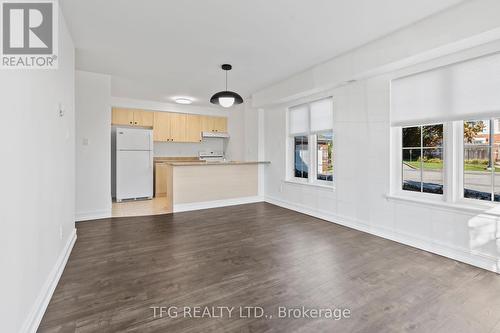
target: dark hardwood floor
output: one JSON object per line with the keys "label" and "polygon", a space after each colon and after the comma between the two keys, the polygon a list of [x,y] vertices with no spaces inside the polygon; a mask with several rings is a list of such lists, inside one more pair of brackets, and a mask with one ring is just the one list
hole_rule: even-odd
{"label": "dark hardwood floor", "polygon": [[[500,332],[500,276],[471,266],[265,203],[253,204],[166,215],[110,219],[77,223],[78,238],[63,274],[39,328],[40,332],[361,332]],[[180,318],[154,317],[152,307],[190,307],[219,306],[236,307],[230,318]],[[301,307],[350,309],[350,318],[335,319],[279,318],[279,307]],[[268,318],[241,318],[237,312],[239,306],[255,306],[263,308]]]}

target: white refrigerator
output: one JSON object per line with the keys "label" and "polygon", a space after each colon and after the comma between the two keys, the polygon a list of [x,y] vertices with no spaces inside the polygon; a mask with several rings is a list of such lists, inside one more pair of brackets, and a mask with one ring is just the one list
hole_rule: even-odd
{"label": "white refrigerator", "polygon": [[113,132],[114,136],[113,145],[115,149],[115,171],[116,201],[119,202],[126,199],[151,199],[153,196],[153,139],[152,130],[131,128],[116,128]]}

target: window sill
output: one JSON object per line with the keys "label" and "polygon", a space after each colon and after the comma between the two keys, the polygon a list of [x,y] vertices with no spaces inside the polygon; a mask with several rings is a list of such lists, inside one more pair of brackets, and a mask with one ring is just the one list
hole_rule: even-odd
{"label": "window sill", "polygon": [[412,197],[408,197],[400,195],[393,195],[389,194],[385,196],[388,201],[405,202],[418,204],[427,206],[431,206],[448,210],[465,212],[475,214],[479,213],[497,217],[500,217],[500,205],[491,203],[482,203],[456,202],[447,202],[440,200],[423,199]]}
{"label": "window sill", "polygon": [[315,183],[304,182],[288,179],[290,180],[283,180],[284,183],[296,185],[301,185],[319,188],[322,189],[332,191],[336,190],[335,189],[334,184],[330,185]]}

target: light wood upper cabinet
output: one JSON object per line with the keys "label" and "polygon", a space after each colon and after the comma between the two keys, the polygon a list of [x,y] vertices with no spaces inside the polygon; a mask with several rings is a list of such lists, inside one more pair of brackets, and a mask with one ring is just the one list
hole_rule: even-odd
{"label": "light wood upper cabinet", "polygon": [[187,114],[176,113],[172,113],[171,116],[171,141],[178,142],[186,142],[186,137],[187,137],[186,133],[187,121]]}
{"label": "light wood upper cabinet", "polygon": [[163,142],[171,141],[171,124],[172,114],[167,112],[154,112],[154,118],[153,135],[154,141],[165,141]]}
{"label": "light wood upper cabinet", "polygon": [[202,131],[205,132],[227,132],[227,118],[225,117],[203,116],[201,116],[201,123]]}
{"label": "light wood upper cabinet", "polygon": [[124,125],[133,126],[134,122],[134,110],[130,109],[114,108],[112,110],[112,124],[115,125]]}
{"label": "light wood upper cabinet", "polygon": [[158,112],[120,108],[112,108],[112,125],[147,127],[153,128],[153,133],[154,141],[163,142],[202,142],[201,132],[227,132],[227,118],[180,113],[164,112]]}
{"label": "light wood upper cabinet", "polygon": [[201,136],[202,128],[202,116],[198,115],[189,114],[187,115],[186,132],[186,141],[189,142],[201,142],[202,140]]}
{"label": "light wood upper cabinet", "polygon": [[153,127],[154,123],[154,113],[149,111],[141,111],[135,110],[134,113],[134,125],[136,126],[149,127]]}
{"label": "light wood upper cabinet", "polygon": [[202,132],[212,132],[214,129],[214,117],[206,116],[201,116],[201,124]]}
{"label": "light wood upper cabinet", "polygon": [[141,127],[153,127],[154,117],[154,113],[149,111],[138,110],[121,108],[112,108],[112,125],[140,126]]}
{"label": "light wood upper cabinet", "polygon": [[[189,114],[164,112],[154,112],[154,122],[153,131],[154,141],[171,142],[199,142],[199,139],[195,141],[194,134],[188,133],[190,129],[194,131],[196,126],[196,119],[192,119]],[[193,121],[195,125],[189,124],[188,126],[188,119]],[[198,138],[202,135],[198,134]]]}
{"label": "light wood upper cabinet", "polygon": [[215,132],[227,132],[227,118],[225,117],[214,117],[214,128]]}

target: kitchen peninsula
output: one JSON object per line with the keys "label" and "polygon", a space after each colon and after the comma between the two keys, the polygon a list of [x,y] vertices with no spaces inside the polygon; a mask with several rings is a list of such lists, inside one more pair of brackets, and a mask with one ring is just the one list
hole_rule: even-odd
{"label": "kitchen peninsula", "polygon": [[169,207],[172,212],[178,212],[183,211],[259,201],[259,168],[263,167],[270,162],[244,161],[231,161],[211,162],[189,161],[163,161],[157,163],[157,168],[161,164],[165,174],[164,180],[166,189],[166,195]]}

